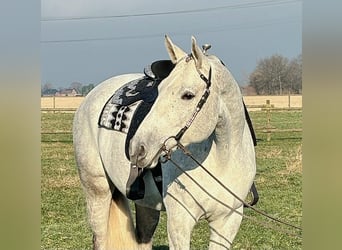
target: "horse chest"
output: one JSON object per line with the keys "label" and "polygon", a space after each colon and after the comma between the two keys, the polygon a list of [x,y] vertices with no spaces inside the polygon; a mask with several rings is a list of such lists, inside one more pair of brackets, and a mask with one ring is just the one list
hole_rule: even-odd
{"label": "horse chest", "polygon": [[[181,205],[188,208],[197,219],[204,217],[220,216],[223,214],[227,214],[232,210],[229,208],[236,208],[241,205],[238,201],[213,179],[202,169],[198,167],[187,171],[187,174],[181,173],[175,169],[170,165],[166,175],[169,174],[165,180],[164,187],[164,203],[166,203],[166,207]],[[220,176],[220,181],[228,184],[232,189],[235,185],[231,185],[233,181],[229,176],[229,173],[225,174],[221,171],[215,170],[221,174],[215,176]],[[204,162],[204,165],[209,165]]]}

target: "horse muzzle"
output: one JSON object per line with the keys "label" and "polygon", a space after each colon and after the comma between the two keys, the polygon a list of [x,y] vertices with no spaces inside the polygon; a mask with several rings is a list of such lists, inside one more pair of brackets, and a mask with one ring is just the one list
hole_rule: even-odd
{"label": "horse muzzle", "polygon": [[159,144],[154,147],[149,147],[146,145],[151,145],[156,143],[148,143],[148,144],[143,141],[135,137],[131,141],[129,147],[129,151],[130,159],[131,163],[135,165],[140,168],[153,167],[157,164],[160,157],[176,149],[177,143],[174,139],[174,137],[169,137],[168,139],[162,140]]}

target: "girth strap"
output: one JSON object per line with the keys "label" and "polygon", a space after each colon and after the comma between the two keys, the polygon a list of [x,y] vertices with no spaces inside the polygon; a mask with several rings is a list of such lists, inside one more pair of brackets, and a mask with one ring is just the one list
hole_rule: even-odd
{"label": "girth strap", "polygon": [[142,199],[144,198],[145,190],[145,184],[143,179],[145,175],[148,171],[151,171],[153,178],[153,179],[160,194],[162,197],[162,173],[161,164],[159,161],[158,163],[154,168],[150,169],[144,169],[131,165],[130,175],[126,185],[126,195],[128,199],[135,200]]}
{"label": "girth strap", "polygon": [[[254,146],[257,146],[257,140],[254,129],[253,128],[252,122],[249,115],[248,111],[244,102],[243,103],[245,114],[245,118],[247,122],[249,128],[253,141]],[[252,196],[252,201],[248,204],[251,206],[256,205],[259,199],[259,197],[254,181],[251,187],[250,192]]]}

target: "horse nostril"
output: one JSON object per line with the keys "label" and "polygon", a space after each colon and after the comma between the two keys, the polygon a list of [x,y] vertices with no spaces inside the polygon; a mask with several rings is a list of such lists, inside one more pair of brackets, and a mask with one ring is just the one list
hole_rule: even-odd
{"label": "horse nostril", "polygon": [[145,160],[148,153],[147,147],[146,147],[144,143],[140,142],[138,142],[135,144],[133,140],[133,143],[130,144],[129,154],[131,163],[135,164],[136,165],[140,165],[142,166]]}
{"label": "horse nostril", "polygon": [[141,159],[145,158],[146,154],[146,147],[144,145],[140,145],[138,151],[138,159]]}

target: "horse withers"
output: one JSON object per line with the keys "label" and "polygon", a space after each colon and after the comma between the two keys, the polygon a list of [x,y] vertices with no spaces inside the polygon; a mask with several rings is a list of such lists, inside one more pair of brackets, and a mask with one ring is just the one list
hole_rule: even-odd
{"label": "horse withers", "polygon": [[[152,249],[152,237],[158,223],[160,211],[165,210],[167,215],[167,229],[170,249],[190,249],[191,230],[200,219],[207,219],[210,229],[209,249],[229,249],[240,227],[243,211],[243,203],[235,196],[245,199],[252,185],[256,170],[253,140],[246,120],[242,98],[239,87],[231,74],[218,58],[201,50],[193,37],[191,45],[191,53],[187,54],[166,36],[165,43],[170,59],[169,68],[159,78],[155,71],[144,74],[130,74],[113,77],[96,86],[87,96],[75,114],[73,129],[75,154],[80,178],[86,198],[88,215],[93,235],[94,249]],[[136,213],[136,221],[134,225],[127,197],[133,196]],[[201,167],[178,148],[182,144],[203,167]],[[160,187],[152,170],[161,167],[161,174],[158,176]],[[172,161],[161,161],[161,156],[172,157]],[[143,100],[131,101],[140,94]],[[207,170],[220,181],[219,182],[208,175]],[[226,187],[233,191],[236,196],[226,191]]]}

